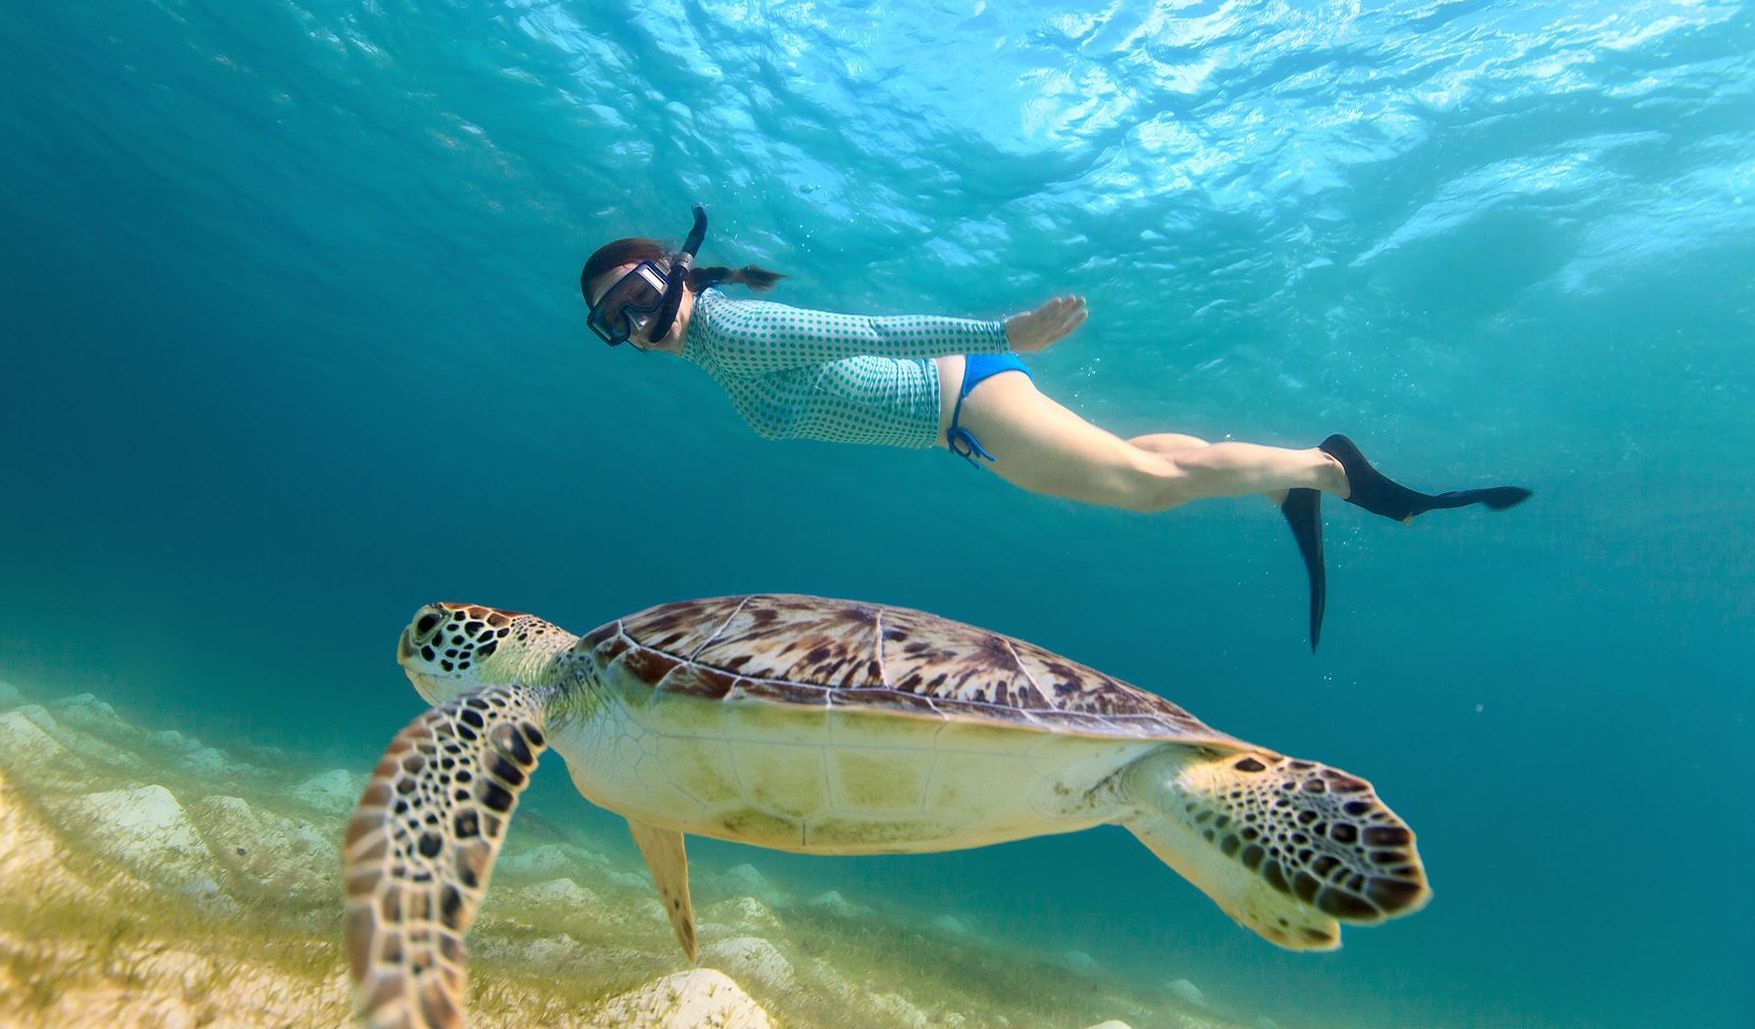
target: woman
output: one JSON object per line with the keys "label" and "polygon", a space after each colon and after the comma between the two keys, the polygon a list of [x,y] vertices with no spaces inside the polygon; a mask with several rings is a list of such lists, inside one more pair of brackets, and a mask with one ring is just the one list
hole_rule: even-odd
{"label": "woman", "polygon": [[736,283],[764,292],[783,276],[758,267],[694,269],[691,261],[705,231],[705,215],[697,208],[695,229],[682,250],[673,254],[651,238],[623,238],[599,248],[585,264],[580,278],[592,328],[606,343],[677,355],[703,368],[717,381],[747,424],[764,438],[805,438],[923,448],[940,445],[1028,491],[1142,512],[1158,512],[1201,498],[1265,494],[1279,503],[1304,557],[1311,584],[1310,640],[1313,650],[1319,640],[1325,593],[1318,498],[1325,491],[1372,512],[1404,522],[1427,510],[1481,504],[1501,510],[1527,499],[1530,491],[1512,486],[1428,496],[1396,484],[1374,469],[1347,437],[1335,435],[1312,449],[1289,449],[1238,442],[1211,443],[1185,434],[1159,433],[1123,439],[1097,427],[1038,391],[1018,353],[1039,353],[1077,328],[1087,316],[1083,297],[1064,296],[998,322],[921,316],[868,317],[827,313],[732,297],[714,287]]}

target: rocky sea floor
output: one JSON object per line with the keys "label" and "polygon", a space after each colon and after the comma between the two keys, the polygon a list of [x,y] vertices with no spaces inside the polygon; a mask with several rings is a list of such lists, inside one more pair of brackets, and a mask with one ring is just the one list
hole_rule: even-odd
{"label": "rocky sea floor", "polygon": [[[170,728],[135,725],[92,693],[42,700],[0,680],[0,1025],[337,1025],[348,1020],[348,994],[339,937],[338,839],[364,781],[354,770],[319,768],[291,753],[263,748],[216,748]],[[471,934],[470,1009],[473,1023],[486,1026],[818,1026],[858,1024],[875,1027],[1048,1026],[1224,1027],[1250,1025],[1214,1010],[1186,979],[1147,984],[1111,977],[1083,955],[1042,956],[981,939],[952,914],[916,912],[836,892],[798,897],[748,865],[691,868],[702,958],[692,969],[677,946],[644,867],[590,837],[537,820],[515,825]]]}

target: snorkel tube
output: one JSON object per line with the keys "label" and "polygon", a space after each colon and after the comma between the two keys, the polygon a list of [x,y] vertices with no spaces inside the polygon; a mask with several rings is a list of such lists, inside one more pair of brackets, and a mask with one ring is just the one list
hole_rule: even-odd
{"label": "snorkel tube", "polygon": [[693,207],[694,222],[681,250],[671,259],[666,288],[661,305],[647,329],[646,338],[655,342],[664,339],[672,328],[692,266],[693,260],[704,239],[707,228],[707,216],[703,206],[696,203]]}

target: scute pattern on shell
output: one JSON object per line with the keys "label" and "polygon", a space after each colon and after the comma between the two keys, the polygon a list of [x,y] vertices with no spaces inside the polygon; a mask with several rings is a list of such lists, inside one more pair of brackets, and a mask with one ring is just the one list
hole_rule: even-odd
{"label": "scute pattern on shell", "polygon": [[606,666],[612,662],[656,691],[725,700],[751,699],[803,705],[854,706],[927,716],[956,717],[1052,731],[1095,735],[1232,741],[1171,702],[1023,641],[916,610],[800,595],[749,595],[663,604],[605,625],[585,636],[575,650]]}

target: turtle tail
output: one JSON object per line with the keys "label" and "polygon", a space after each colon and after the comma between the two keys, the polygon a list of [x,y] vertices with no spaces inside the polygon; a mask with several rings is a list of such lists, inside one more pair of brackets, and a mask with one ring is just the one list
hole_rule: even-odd
{"label": "turtle tail", "polygon": [[1292,950],[1331,950],[1340,946],[1340,923],[1371,924],[1418,911],[1431,897],[1411,830],[1381,802],[1367,781],[1322,765],[1247,747],[1219,754],[1210,749],[1171,745],[1142,758],[1123,773],[1121,788],[1133,810],[1122,822],[1159,858],[1202,890],[1236,921],[1279,946]]}
{"label": "turtle tail", "polygon": [[482,899],[509,820],[546,744],[543,729],[545,697],[526,687],[493,686],[469,693],[426,712],[397,734],[373,772],[348,827],[342,849],[345,902],[344,934],[354,994],[355,1018],[369,1026],[448,1027],[464,1025],[466,954],[462,939]]}

